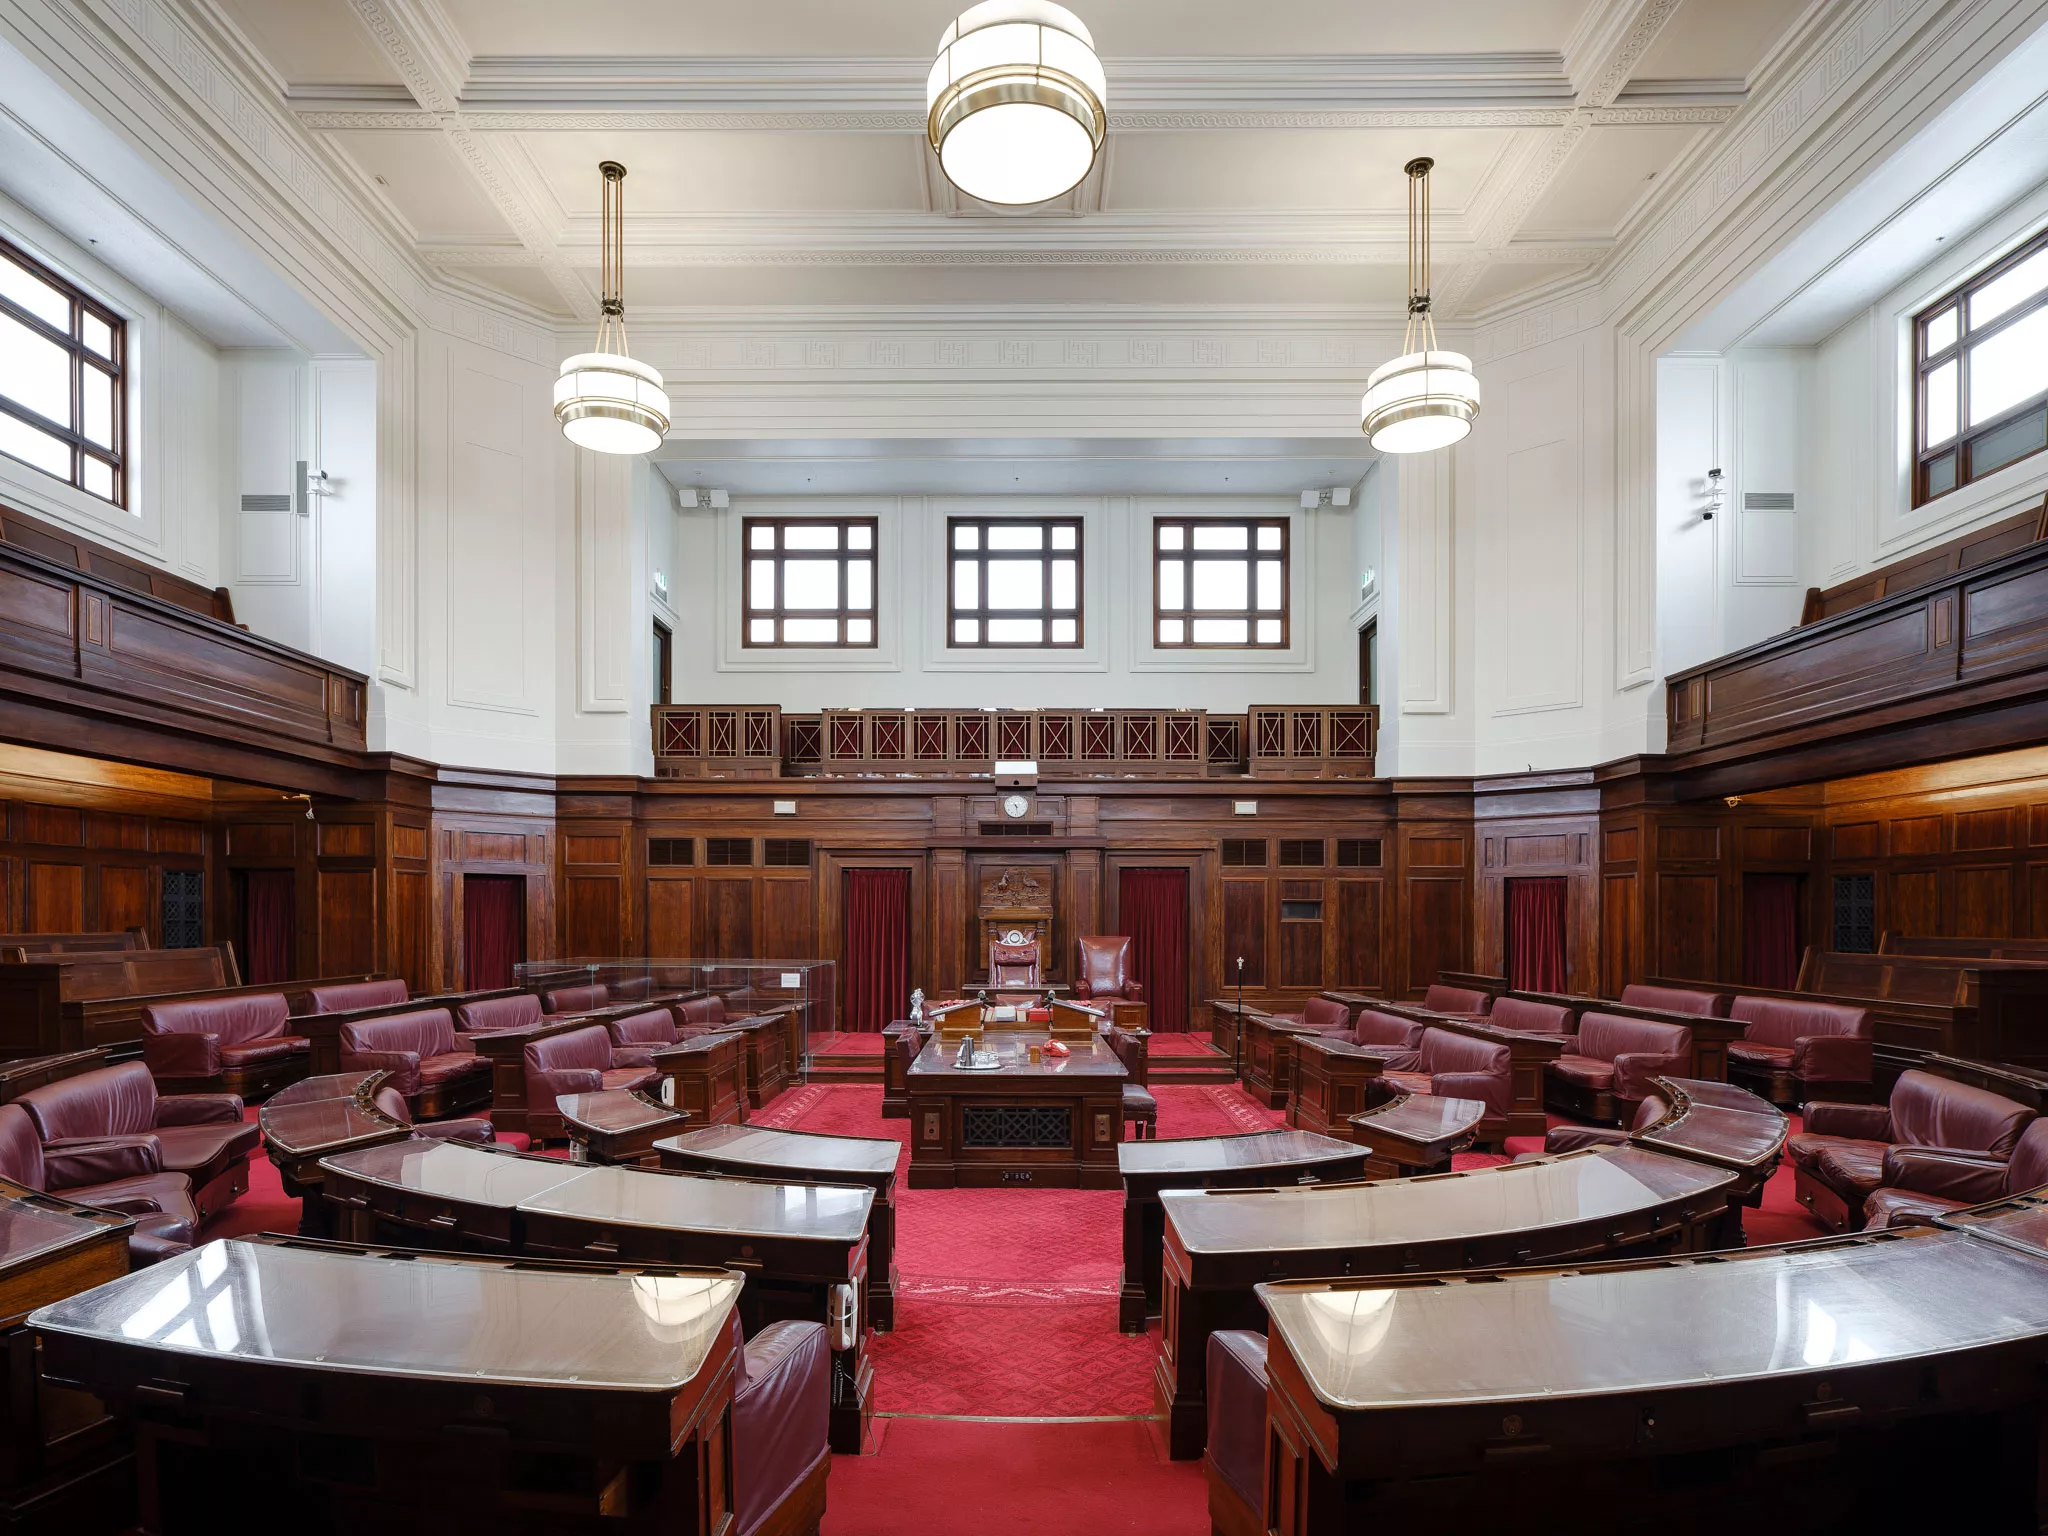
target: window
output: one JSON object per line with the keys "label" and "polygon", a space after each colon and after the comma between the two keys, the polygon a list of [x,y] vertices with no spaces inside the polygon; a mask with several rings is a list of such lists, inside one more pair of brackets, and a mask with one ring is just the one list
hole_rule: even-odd
{"label": "window", "polygon": [[1382,862],[1382,845],[1380,839],[1338,839],[1336,863],[1339,867],[1379,867]]}
{"label": "window", "polygon": [[1314,868],[1323,866],[1325,850],[1323,841],[1318,839],[1281,839],[1279,851],[1279,866],[1285,868]]}
{"label": "window", "polygon": [[764,862],[765,867],[808,868],[811,861],[811,842],[807,839],[766,839],[764,843]]}
{"label": "window", "polygon": [[648,844],[648,862],[650,866],[667,867],[690,866],[694,864],[694,838],[650,838]]}
{"label": "window", "polygon": [[1264,867],[1267,862],[1267,843],[1260,839],[1224,839],[1221,843],[1221,861],[1224,867]]}
{"label": "window", "polygon": [[1286,519],[1160,519],[1155,519],[1155,641],[1161,648],[1285,648],[1288,644],[1288,525]]}
{"label": "window", "polygon": [[1077,518],[1017,519],[951,518],[946,529],[951,558],[949,594],[949,644],[955,647],[1079,648],[1081,641],[1081,521]]}
{"label": "window", "polygon": [[745,518],[743,522],[746,597],[743,642],[746,646],[873,647],[877,642],[876,601],[876,563],[877,521],[872,518],[816,519]]}
{"label": "window", "polygon": [[753,862],[753,844],[750,838],[718,838],[714,837],[705,839],[706,854],[705,863],[713,867],[751,866]]}
{"label": "window", "polygon": [[0,452],[117,506],[125,505],[125,404],[123,384],[124,322],[115,314],[6,243],[0,241]]}
{"label": "window", "polygon": [[673,642],[671,629],[657,620],[652,627],[652,691],[654,704],[666,705],[673,702]]}
{"label": "window", "polygon": [[1923,504],[2048,446],[2048,232],[1982,273],[1913,318],[1916,377],[1914,505]]}

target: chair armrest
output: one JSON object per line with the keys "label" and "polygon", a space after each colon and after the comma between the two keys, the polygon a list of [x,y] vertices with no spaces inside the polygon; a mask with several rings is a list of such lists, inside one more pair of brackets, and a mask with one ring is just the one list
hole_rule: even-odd
{"label": "chair armrest", "polygon": [[145,1035],[143,1042],[143,1060],[154,1078],[206,1078],[216,1076],[222,1071],[218,1033],[166,1033]]}
{"label": "chair armrest", "polygon": [[1816,1102],[1805,1105],[1804,1128],[1807,1133],[1859,1140],[1886,1141],[1891,1140],[1891,1121],[1888,1106]]}
{"label": "chair armrest", "polygon": [[239,1121],[244,1119],[244,1101],[236,1094],[190,1094],[163,1096],[157,1100],[156,1121],[157,1126],[176,1126]]}
{"label": "chair armrest", "polygon": [[1869,1038],[1830,1034],[1800,1037],[1794,1041],[1793,1068],[1795,1075],[1804,1079],[1841,1082],[1868,1082],[1872,1080],[1874,1069],[1874,1042]]}
{"label": "chair armrest", "polygon": [[1092,999],[1095,995],[1092,983],[1082,978],[1077,978],[1071,989],[1071,994],[1075,999],[1082,1000]]}
{"label": "chair armrest", "polygon": [[1457,1072],[1432,1074],[1431,1093],[1438,1098],[1461,1098],[1483,1102],[1495,1114],[1507,1113],[1506,1093],[1507,1083],[1493,1073]]}
{"label": "chair armrest", "polygon": [[627,1067],[650,1067],[654,1066],[653,1055],[653,1047],[641,1045],[622,1045],[614,1047],[611,1054],[614,1068]]}
{"label": "chair armrest", "polygon": [[1136,981],[1127,981],[1121,990],[1121,996],[1128,1001],[1138,1001],[1143,999],[1143,985]]}
{"label": "chair armrest", "polygon": [[422,1139],[445,1140],[487,1144],[494,1140],[494,1130],[489,1119],[467,1118],[445,1121],[417,1123],[412,1127],[414,1136]]}
{"label": "chair armrest", "polygon": [[418,1092],[420,1056],[417,1052],[399,1051],[359,1051],[343,1053],[341,1063],[343,1071],[383,1071],[392,1074],[387,1086],[407,1095]]}
{"label": "chair armrest", "polygon": [[592,1068],[562,1068],[529,1072],[528,1100],[530,1107],[552,1108],[554,1099],[565,1094],[595,1093],[602,1088],[602,1072]]}
{"label": "chair armrest", "polygon": [[98,1138],[72,1138],[45,1143],[43,1149],[47,1186],[53,1191],[101,1184],[162,1172],[162,1151],[160,1139],[151,1134]]}
{"label": "chair armrest", "polygon": [[1579,1055],[1579,1035],[1574,1032],[1558,1035],[1561,1044],[1560,1055]]}
{"label": "chair armrest", "polygon": [[2008,1163],[1985,1155],[1947,1149],[1895,1146],[1886,1152],[1882,1181],[1884,1185],[1974,1205],[1999,1198],[2005,1191]]}
{"label": "chair armrest", "polygon": [[787,1321],[767,1324],[744,1347],[746,1379],[735,1394],[732,1432],[736,1514],[740,1529],[755,1528],[826,1452],[830,1396],[830,1353],[823,1324]]}
{"label": "chair armrest", "polygon": [[1653,1079],[1659,1076],[1683,1076],[1689,1065],[1689,1053],[1677,1054],[1638,1052],[1624,1052],[1612,1058],[1615,1071],[1613,1091],[1616,1098],[1639,1101],[1654,1091]]}

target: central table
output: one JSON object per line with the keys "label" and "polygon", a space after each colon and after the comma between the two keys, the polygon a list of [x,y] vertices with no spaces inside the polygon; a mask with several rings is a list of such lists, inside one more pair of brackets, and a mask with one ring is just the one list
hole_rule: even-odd
{"label": "central table", "polygon": [[912,1126],[910,1188],[1023,1186],[1119,1188],[1118,1148],[1122,1138],[1122,1090],[1128,1074],[1112,1049],[1099,1036],[1066,1037],[1071,1055],[1030,1062],[1029,1046],[1047,1043],[1046,1033],[986,1033],[980,1047],[997,1055],[1000,1065],[988,1071],[955,1067],[952,1043],[930,1042],[906,1071],[906,1086]]}

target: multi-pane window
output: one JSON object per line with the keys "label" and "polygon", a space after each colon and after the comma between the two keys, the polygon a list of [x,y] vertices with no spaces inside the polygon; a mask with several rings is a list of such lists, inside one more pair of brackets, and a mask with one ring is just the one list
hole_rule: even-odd
{"label": "multi-pane window", "polygon": [[949,518],[946,534],[951,563],[949,582],[949,644],[958,647],[1009,647],[1078,648],[1081,643],[1081,596],[1082,526],[1079,518],[1001,519]]}
{"label": "multi-pane window", "polygon": [[745,555],[745,606],[743,641],[746,646],[867,647],[876,646],[876,520],[872,518],[747,518],[742,520]]}
{"label": "multi-pane window", "polygon": [[1915,317],[1916,405],[1915,505],[1927,502],[2048,446],[2048,232],[1977,276]]}
{"label": "multi-pane window", "polygon": [[123,356],[125,327],[120,317],[6,243],[0,241],[0,452],[116,505],[125,505]]}
{"label": "multi-pane window", "polygon": [[1155,642],[1161,648],[1285,648],[1288,644],[1288,524],[1286,519],[1159,518],[1155,520]]}

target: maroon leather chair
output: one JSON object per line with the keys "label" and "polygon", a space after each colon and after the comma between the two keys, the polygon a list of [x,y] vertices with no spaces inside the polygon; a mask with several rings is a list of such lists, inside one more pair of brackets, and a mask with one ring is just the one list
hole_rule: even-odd
{"label": "maroon leather chair", "polygon": [[235,996],[160,1001],[145,1004],[142,1011],[143,1061],[154,1078],[169,1092],[233,1092],[247,1099],[262,1097],[306,1075],[310,1060],[308,1039],[285,1032],[290,1009],[282,992]]}
{"label": "maroon leather chair", "polygon": [[1546,1107],[1577,1117],[1618,1124],[1632,1119],[1636,1107],[1651,1091],[1650,1079],[1660,1075],[1684,1076],[1690,1067],[1692,1039],[1689,1027],[1605,1013],[1583,1013],[1576,1035],[1566,1035],[1564,1052],[1546,1068]]}
{"label": "maroon leather chair", "polygon": [[1625,1005],[1702,1016],[1725,1016],[1727,1004],[1724,994],[1687,989],[1629,983],[1622,991],[1620,1002]]}
{"label": "maroon leather chair", "polygon": [[686,1035],[712,1032],[729,1021],[722,996],[714,993],[681,1001],[673,1006],[682,1034]]}
{"label": "maroon leather chair", "polygon": [[[229,1093],[159,1096],[149,1070],[138,1061],[84,1073],[30,1090],[17,1101],[30,1117],[43,1144],[45,1163],[63,1165],[66,1157],[86,1158],[87,1184],[162,1171],[187,1176],[199,1217],[211,1216],[248,1189],[248,1159],[261,1140],[257,1124],[244,1119],[242,1099]],[[88,1157],[95,1147],[105,1149],[104,1161]]]}
{"label": "maroon leather chair", "polygon": [[612,1002],[627,1002],[647,999],[652,994],[652,978],[645,976],[616,979],[606,985]]}
{"label": "maroon leather chair", "polygon": [[454,1010],[455,1028],[463,1034],[491,1033],[530,1027],[540,1024],[545,1018],[539,997],[528,993],[462,1002]]}
{"label": "maroon leather chair", "polygon": [[486,1144],[495,1141],[494,1129],[488,1118],[471,1118],[415,1123],[404,1095],[387,1084],[373,1095],[373,1104],[380,1111],[401,1123],[412,1127],[415,1137]]}
{"label": "maroon leather chair", "polygon": [[1266,1336],[1248,1330],[1219,1330],[1210,1334],[1206,1347],[1207,1433],[1204,1457],[1213,1532],[1220,1533],[1267,1531],[1264,1504],[1268,1388]]}
{"label": "maroon leather chair", "polygon": [[311,1014],[334,1013],[373,1007],[389,1007],[404,1004],[410,1000],[407,984],[401,977],[380,980],[333,984],[310,988]]}
{"label": "maroon leather chair", "polygon": [[1078,963],[1073,993],[1079,999],[1108,998],[1136,1001],[1143,997],[1142,985],[1130,976],[1131,937],[1125,936],[1091,936],[1078,939]]}
{"label": "maroon leather chair", "polygon": [[611,1001],[610,989],[604,984],[560,988],[546,992],[542,999],[544,1010],[547,1014],[559,1016],[586,1012],[604,1007]]}
{"label": "maroon leather chair", "polygon": [[1429,1026],[1425,1023],[1371,1009],[1365,1008],[1353,1019],[1345,1037],[1355,1045],[1384,1047],[1405,1052],[1416,1050]]}
{"label": "maroon leather chair", "polygon": [[1893,1146],[1885,1154],[1881,1185],[1864,1202],[1864,1231],[1927,1221],[1942,1214],[2048,1186],[2048,1118],[2036,1118],[2021,1136],[2009,1161],[1943,1148]]}
{"label": "maroon leather chair", "polygon": [[[824,1324],[785,1320],[764,1325],[739,1351],[732,1422],[734,1536],[750,1536],[769,1527],[786,1532],[815,1531],[823,1517],[829,1464],[830,1352]],[[731,1326],[737,1334],[739,1324],[736,1312]]]}
{"label": "maroon leather chair", "polygon": [[1546,1133],[1542,1154],[1524,1153],[1516,1161],[1538,1156],[1552,1156],[1589,1147],[1615,1146],[1626,1143],[1633,1134],[1647,1129],[1669,1112],[1669,1105],[1653,1092],[1641,1101],[1626,1129],[1612,1126],[1562,1125],[1550,1128]]}
{"label": "maroon leather chair", "polygon": [[490,1092],[490,1062],[476,1054],[473,1040],[456,1032],[449,1009],[434,1008],[344,1023],[339,1032],[342,1070],[385,1070],[392,1074],[390,1085],[407,1098],[417,1119],[440,1119],[487,1102]]}
{"label": "maroon leather chair", "polygon": [[1487,1016],[1488,1022],[1499,1027],[1529,1033],[1568,1034],[1571,1020],[1570,1010],[1562,1006],[1507,996],[1495,999]]}
{"label": "maroon leather chair", "polygon": [[1433,983],[1427,990],[1421,1006],[1430,1011],[1447,1014],[1486,1015],[1492,1004],[1491,995],[1483,991]]}
{"label": "maroon leather chair", "polygon": [[162,1172],[157,1151],[140,1138],[46,1152],[32,1118],[17,1104],[0,1105],[0,1176],[28,1188],[78,1203],[133,1215],[137,1220],[128,1242],[132,1269],[187,1250],[194,1243],[199,1219],[191,1198],[191,1182],[185,1174]]}
{"label": "maroon leather chair", "polygon": [[1390,1070],[1382,1072],[1382,1080],[1402,1092],[1481,1101],[1488,1107],[1475,1133],[1478,1143],[1497,1144],[1505,1134],[1513,1094],[1511,1052],[1507,1045],[1443,1029],[1425,1028],[1416,1051],[1396,1059]]}
{"label": "maroon leather chair", "polygon": [[1987,1162],[2006,1163],[2035,1115],[2031,1109],[1989,1091],[1913,1069],[1902,1074],[1893,1087],[1888,1105],[1808,1103],[1802,1132],[1791,1137],[1786,1146],[1795,1167],[1795,1194],[1831,1231],[1851,1231],[1865,1224],[1865,1201],[1883,1184],[1886,1157],[1895,1147],[1940,1148],[1976,1155]]}
{"label": "maroon leather chair", "polygon": [[1287,1023],[1325,1033],[1343,1033],[1351,1026],[1351,1011],[1345,1004],[1319,996],[1308,998],[1297,1012],[1273,1012],[1268,1016]]}
{"label": "maroon leather chair", "polygon": [[651,1066],[653,1051],[676,1043],[682,1038],[672,1011],[666,1007],[658,1007],[608,1021],[606,1027],[614,1044],[613,1058],[615,1063]]}
{"label": "maroon leather chair", "polygon": [[[1775,1104],[1798,1104],[1817,1091],[1822,1098],[1866,1097],[1874,1073],[1872,1027],[1869,1010],[1847,1005],[1779,998],[1737,996],[1729,1014],[1746,1025],[1743,1039],[1728,1046],[1730,1076]],[[1846,1090],[1852,1085],[1865,1091],[1859,1094],[1828,1089]]]}
{"label": "maroon leather chair", "polygon": [[645,1052],[627,1052],[642,1058],[639,1062],[621,1060],[605,1027],[593,1025],[529,1041],[524,1048],[528,1134],[537,1140],[566,1134],[555,1102],[559,1095],[648,1087],[658,1081],[659,1073],[645,1062]]}

